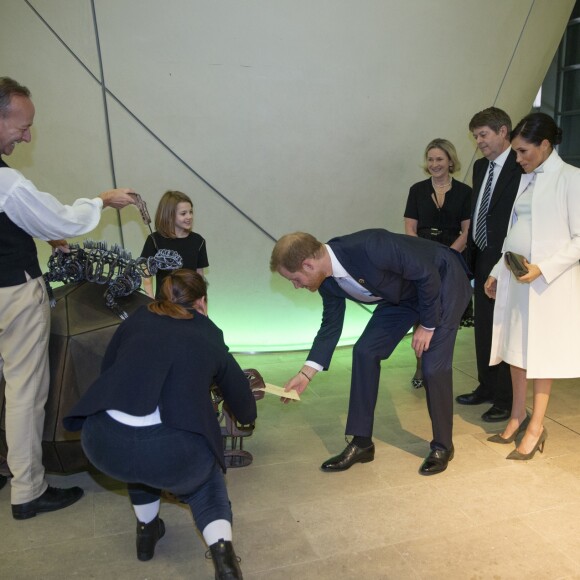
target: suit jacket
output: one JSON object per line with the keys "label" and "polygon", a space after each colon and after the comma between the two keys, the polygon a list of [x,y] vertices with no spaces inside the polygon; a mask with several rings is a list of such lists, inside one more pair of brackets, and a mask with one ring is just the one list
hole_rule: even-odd
{"label": "suit jacket", "polygon": [[219,462],[225,469],[222,436],[209,391],[211,384],[216,383],[220,388],[226,403],[241,423],[248,424],[256,419],[256,404],[246,377],[224,343],[222,331],[207,317],[195,312],[192,319],[180,320],[151,313],[144,305],[119,326],[108,347],[103,360],[101,375],[91,386],[63,421],[65,428],[72,431],[81,429],[86,417],[107,410],[117,410],[136,416],[142,416],[153,413],[158,406],[163,425],[204,435]]}
{"label": "suit jacket", "polygon": [[491,200],[486,223],[487,233],[487,247],[483,252],[476,246],[473,237],[474,214],[477,201],[489,163],[487,159],[483,158],[476,161],[473,168],[472,217],[468,238],[468,263],[471,270],[475,275],[476,283],[484,283],[491,270],[500,257],[504,240],[507,234],[509,220],[522,173],[521,167],[517,164],[515,151],[511,150],[497,180]]}
{"label": "suit jacket", "polygon": [[[425,239],[394,233],[381,229],[371,229],[332,239],[328,243],[341,264],[355,280],[374,295],[382,299],[381,306],[394,306],[403,305],[416,311],[418,320],[425,327],[434,328],[448,324],[458,324],[459,320],[453,321],[445,300],[454,292],[453,285],[468,284],[466,272],[460,265],[462,259],[460,255],[444,245]],[[328,368],[334,350],[341,334],[346,306],[346,299],[357,301],[342,290],[333,277],[328,277],[318,289],[323,301],[323,319],[308,358]]]}

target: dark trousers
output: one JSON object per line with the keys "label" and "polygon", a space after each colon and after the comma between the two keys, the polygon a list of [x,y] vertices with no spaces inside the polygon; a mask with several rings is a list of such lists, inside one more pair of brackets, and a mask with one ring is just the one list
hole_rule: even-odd
{"label": "dark trousers", "polygon": [[142,505],[158,500],[162,489],[169,491],[189,506],[198,529],[202,531],[210,523],[219,519],[232,520],[232,512],[222,471],[214,455],[207,444],[204,437],[198,434],[170,428],[161,424],[144,427],[134,427],[122,424],[111,418],[105,411],[87,418],[83,426],[81,438],[83,450],[92,464],[102,472],[114,478],[127,483],[132,505]]}
{"label": "dark trousers", "polygon": [[[387,359],[412,326],[420,321],[417,303],[402,303],[398,305],[380,303],[376,308],[368,324],[353,349],[353,365],[348,416],[346,428],[346,434],[370,437],[373,431],[374,414],[378,393],[381,361]],[[452,360],[455,341],[461,317],[472,294],[468,279],[458,259],[456,264],[452,262],[441,290],[444,311],[441,325],[434,331],[429,349],[422,354],[422,368],[426,392],[427,405],[432,424],[433,436],[431,447],[449,449],[452,445],[453,405]]]}
{"label": "dark trousers", "polygon": [[[486,296],[484,290],[484,285],[492,268],[499,258],[492,260],[488,259],[486,255],[492,251],[487,249],[483,251],[476,250],[475,270],[474,293],[475,314],[474,319],[474,333],[477,365],[479,385],[476,390],[481,396],[492,400],[493,404],[503,409],[511,409],[513,396],[510,370],[509,365],[504,362],[493,366],[489,365],[491,349],[493,325],[493,314],[495,302]],[[498,253],[494,252],[492,257],[495,258]]]}

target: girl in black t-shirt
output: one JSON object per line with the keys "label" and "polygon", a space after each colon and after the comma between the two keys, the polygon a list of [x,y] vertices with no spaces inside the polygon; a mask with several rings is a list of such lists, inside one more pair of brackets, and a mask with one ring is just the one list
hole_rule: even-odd
{"label": "girl in black t-shirt", "polygon": [[[153,256],[161,249],[173,250],[179,253],[183,260],[182,268],[196,271],[203,276],[205,268],[209,266],[205,241],[203,237],[192,231],[193,221],[193,205],[190,198],[184,193],[177,191],[167,191],[160,200],[155,217],[155,224],[156,232],[148,236],[140,256],[147,258]],[[153,283],[151,278],[143,278],[143,286],[149,297],[154,298]],[[163,279],[168,275],[169,271],[159,270],[156,276],[156,288],[160,289]]]}

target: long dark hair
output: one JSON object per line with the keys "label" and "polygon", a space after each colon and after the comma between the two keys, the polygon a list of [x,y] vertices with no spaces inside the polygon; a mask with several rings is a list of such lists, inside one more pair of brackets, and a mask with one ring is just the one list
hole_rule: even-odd
{"label": "long dark hair", "polygon": [[172,272],[165,278],[161,286],[159,299],[148,305],[148,309],[155,314],[167,316],[177,319],[191,319],[195,315],[190,311],[195,301],[207,296],[207,284],[203,277],[198,273],[192,270],[184,269],[180,269]]}

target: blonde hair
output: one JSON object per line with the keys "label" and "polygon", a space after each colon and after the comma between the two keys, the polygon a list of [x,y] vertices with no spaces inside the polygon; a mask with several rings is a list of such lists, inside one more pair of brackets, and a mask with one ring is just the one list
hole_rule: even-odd
{"label": "blonde hair", "polygon": [[179,191],[168,190],[162,197],[157,208],[155,219],[155,227],[157,232],[164,237],[169,238],[175,238],[175,221],[177,210],[178,203],[189,203],[193,210],[193,205],[191,199],[185,194]]}
{"label": "blonde hair", "polygon": [[424,155],[423,170],[428,174],[427,161],[427,157],[430,150],[437,148],[445,152],[450,162],[449,173],[452,174],[461,170],[461,165],[454,145],[448,140],[440,138],[436,138],[429,143],[425,149]]}

